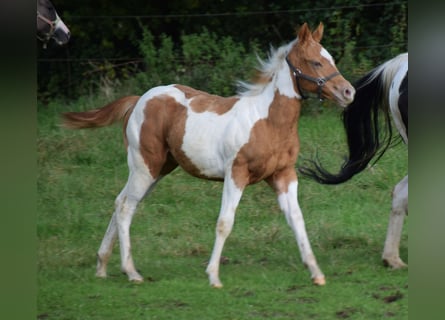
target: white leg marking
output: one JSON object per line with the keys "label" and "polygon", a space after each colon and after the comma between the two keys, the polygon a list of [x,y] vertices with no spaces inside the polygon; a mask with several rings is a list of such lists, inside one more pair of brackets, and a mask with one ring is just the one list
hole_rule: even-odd
{"label": "white leg marking", "polygon": [[116,215],[119,207],[121,206],[121,193],[116,200],[115,206],[115,210],[110,221],[107,229],[101,244],[97,256],[97,260],[96,275],[97,277],[106,278],[107,274],[106,270],[108,261],[112,251],[113,246],[117,237]]}
{"label": "white leg marking", "polygon": [[241,198],[243,190],[240,190],[235,184],[231,177],[229,175],[225,180],[223,189],[222,202],[216,228],[216,237],[211,257],[208,265],[206,271],[209,277],[210,285],[217,288],[221,288],[222,284],[219,278],[219,268],[220,260],[224,244],[232,229],[235,217],[235,212]]}
{"label": "white leg marking", "polygon": [[391,211],[385,243],[382,258],[385,264],[393,268],[399,268],[406,267],[406,264],[399,258],[399,248],[404,218],[408,211],[408,176],[405,176],[395,187],[393,193],[392,209]]}
{"label": "white leg marking", "polygon": [[[131,191],[127,191],[120,209],[117,213],[117,226],[119,237],[121,260],[121,270],[127,274],[130,281],[141,282],[143,281],[143,277],[136,271],[132,257],[131,252],[130,231],[130,227],[137,205],[140,200],[140,198],[132,194]],[[132,185],[138,184],[136,183],[137,178],[134,174],[129,180],[126,189],[130,189]]]}
{"label": "white leg marking", "polygon": [[149,190],[154,186],[157,180],[152,178],[139,153],[129,148],[128,153],[128,160],[130,171],[129,178],[126,185],[116,200],[116,207],[98,252],[98,261],[96,275],[102,277],[106,277],[106,266],[117,234],[119,237],[121,260],[121,270],[127,274],[130,281],[142,282],[143,278],[136,270],[131,254],[130,231],[130,226],[138,204]]}
{"label": "white leg marking", "polygon": [[297,197],[298,182],[296,181],[289,184],[287,193],[283,193],[279,194],[278,199],[279,205],[295,235],[299,248],[303,263],[309,268],[314,284],[321,285],[325,285],[325,278],[318,266],[307,235],[304,221],[301,209],[300,208]]}

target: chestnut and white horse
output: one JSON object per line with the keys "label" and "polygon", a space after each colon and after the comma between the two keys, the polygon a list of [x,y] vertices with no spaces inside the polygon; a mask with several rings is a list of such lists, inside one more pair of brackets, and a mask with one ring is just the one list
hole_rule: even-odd
{"label": "chestnut and white horse", "polygon": [[37,37],[41,42],[42,40],[44,48],[45,48],[50,39],[54,39],[58,45],[63,45],[67,43],[70,38],[70,32],[68,28],[65,24],[60,18],[55,9],[52,3],[48,0],[37,0]]}
{"label": "chestnut and white horse", "polygon": [[317,263],[309,242],[297,197],[298,184],[295,166],[299,150],[299,139],[296,126],[299,118],[302,97],[304,93],[315,93],[320,98],[328,98],[345,107],[353,101],[355,89],[338,71],[331,55],[319,44],[323,34],[323,27],[321,23],[312,34],[306,23],[301,27],[295,40],[271,52],[269,59],[262,63],[258,80],[254,83],[241,83],[238,95],[230,97],[220,97],[185,86],[176,84],[152,88],[142,96],[128,96],[113,102],[100,109],[83,112],[64,113],[64,124],[70,128],[80,128],[106,126],[122,118],[124,123],[124,138],[128,154],[129,176],[127,184],[116,199],[114,212],[98,252],[97,276],[106,278],[106,268],[115,240],[119,237],[121,258],[121,268],[128,276],[130,281],[143,282],[143,277],[136,271],[130,250],[130,239],[129,228],[137,205],[146,194],[150,192],[158,181],[178,166],[193,176],[205,179],[224,181],[221,207],[216,227],[216,239],[207,270],[211,287],[222,287],[219,275],[219,264],[224,244],[233,226],[236,210],[244,189],[248,185],[265,180],[277,194],[280,207],[295,235],[303,262],[309,269],[313,282],[318,285],[325,285],[325,278]]}
{"label": "chestnut and white horse", "polygon": [[[349,151],[349,155],[337,174],[332,174],[325,170],[318,161],[312,162],[313,166],[300,168],[301,172],[313,178],[320,183],[331,184],[338,184],[348,180],[358,173],[364,170],[372,159],[379,160],[390,145],[392,138],[391,117],[403,141],[408,145],[408,53],[403,53],[387,61],[369,72],[355,83],[356,93],[354,101],[343,112],[343,121],[346,133]],[[400,268],[406,266],[399,256],[399,247],[404,218],[408,213],[408,174],[396,185],[393,192],[392,207],[385,244],[382,257],[385,264],[394,268]],[[382,111],[385,118],[383,129],[378,117]],[[381,131],[385,131],[386,136],[381,137]]]}

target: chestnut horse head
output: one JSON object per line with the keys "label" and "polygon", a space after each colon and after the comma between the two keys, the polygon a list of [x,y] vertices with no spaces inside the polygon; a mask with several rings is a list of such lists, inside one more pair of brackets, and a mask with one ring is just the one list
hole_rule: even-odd
{"label": "chestnut horse head", "polygon": [[304,99],[308,97],[306,92],[316,92],[319,99],[326,99],[333,100],[342,106],[346,106],[353,101],[355,90],[347,80],[341,75],[336,66],[334,60],[327,50],[320,44],[323,34],[324,28],[322,22],[314,32],[310,31],[306,23],[299,30],[297,40],[286,57],[286,60],[293,74],[295,85],[300,96]]}

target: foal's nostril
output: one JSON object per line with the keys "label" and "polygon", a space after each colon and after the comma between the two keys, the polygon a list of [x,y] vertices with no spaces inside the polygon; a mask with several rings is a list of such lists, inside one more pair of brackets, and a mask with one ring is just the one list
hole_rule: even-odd
{"label": "foal's nostril", "polygon": [[355,92],[354,89],[349,88],[345,88],[343,93],[344,97],[348,98],[352,98],[353,97]]}

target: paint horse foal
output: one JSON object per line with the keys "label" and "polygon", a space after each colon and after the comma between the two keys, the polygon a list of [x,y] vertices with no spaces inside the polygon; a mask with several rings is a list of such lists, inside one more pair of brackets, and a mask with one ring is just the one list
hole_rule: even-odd
{"label": "paint horse foal", "polygon": [[297,176],[294,168],[299,150],[299,140],[296,126],[299,117],[301,98],[304,92],[318,93],[319,98],[328,98],[345,107],[353,100],[355,89],[339,73],[331,56],[320,44],[323,33],[322,23],[312,34],[306,24],[300,28],[297,39],[273,52],[268,61],[263,62],[259,82],[252,84],[242,83],[239,95],[225,98],[213,95],[182,85],[171,85],[152,88],[141,97],[133,96],[122,98],[102,108],[86,112],[64,114],[66,127],[74,128],[95,127],[108,125],[120,119],[124,120],[124,137],[128,153],[129,177],[126,185],[117,198],[114,212],[98,253],[97,276],[106,277],[106,267],[115,239],[120,238],[121,267],[131,281],[141,282],[144,278],[136,271],[130,250],[129,228],[137,205],[159,180],[179,165],[190,174],[199,178],[224,181],[222,202],[216,228],[216,240],[206,272],[213,287],[223,287],[219,277],[219,265],[224,243],[232,229],[236,210],[244,189],[248,185],[264,180],[277,192],[279,204],[296,237],[303,262],[309,269],[313,282],[318,285],[325,285],[325,278],[317,263],[308,239],[302,214],[297,198]]}
{"label": "paint horse foal", "polygon": [[[309,175],[320,183],[333,184],[343,183],[365,169],[374,157],[376,162],[384,153],[390,145],[392,138],[392,130],[390,120],[391,116],[398,131],[404,142],[408,146],[408,53],[403,53],[387,61],[369,72],[354,84],[357,89],[354,101],[343,111],[343,121],[347,137],[349,156],[337,174],[331,174],[315,161],[313,168],[301,168],[302,173]],[[392,207],[385,244],[382,257],[384,263],[393,268],[400,268],[407,265],[399,258],[399,247],[404,218],[408,211],[408,174],[395,187],[393,193]],[[378,121],[380,112],[383,112],[385,119],[384,126]],[[381,141],[379,132],[383,130],[387,132],[386,140]]]}

